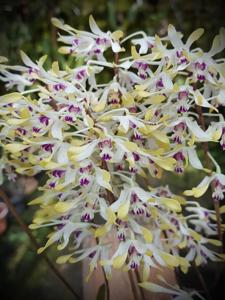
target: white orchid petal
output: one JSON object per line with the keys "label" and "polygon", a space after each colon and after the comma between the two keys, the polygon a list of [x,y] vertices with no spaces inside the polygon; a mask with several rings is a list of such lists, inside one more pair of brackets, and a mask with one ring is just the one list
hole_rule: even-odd
{"label": "white orchid petal", "polygon": [[150,282],[142,282],[144,283],[139,283],[139,285],[145,289],[154,293],[164,293],[174,295],[179,295],[180,293],[175,290],[169,289],[154,283]]}
{"label": "white orchid petal", "polygon": [[97,35],[102,36],[103,34],[103,33],[98,26],[95,21],[92,15],[90,15],[89,20],[89,25],[92,32]]}
{"label": "white orchid petal", "polygon": [[185,118],[186,123],[190,131],[195,135],[197,139],[199,139],[203,141],[210,141],[211,139],[211,137],[204,131],[203,131],[197,123],[196,121],[192,121],[188,118]]}
{"label": "white orchid petal", "polygon": [[202,163],[201,162],[197,155],[197,153],[195,149],[193,148],[189,148],[187,149],[189,161],[192,166],[193,167],[197,169],[203,169]]}
{"label": "white orchid petal", "polygon": [[169,39],[174,47],[174,48],[178,49],[182,49],[184,45],[183,44],[181,40],[180,35],[176,30],[174,26],[170,24],[168,27],[168,35]]}
{"label": "white orchid petal", "polygon": [[62,131],[63,123],[60,121],[55,121],[52,126],[51,129],[52,137],[60,140],[63,140],[63,136]]}
{"label": "white orchid petal", "polygon": [[118,42],[112,42],[112,49],[114,53],[117,53],[121,51],[121,48]]}
{"label": "white orchid petal", "polygon": [[198,29],[191,33],[191,34],[187,40],[186,44],[187,48],[190,48],[191,45],[203,35],[204,31],[204,29],[202,28],[200,28]]}

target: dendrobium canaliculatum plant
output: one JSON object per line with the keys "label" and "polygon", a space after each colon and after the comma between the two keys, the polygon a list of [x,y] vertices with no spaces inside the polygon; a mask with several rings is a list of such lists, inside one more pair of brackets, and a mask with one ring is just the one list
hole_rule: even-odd
{"label": "dendrobium canaliculatum plant", "polygon": [[[73,263],[88,259],[90,268],[88,279],[99,263],[109,279],[113,268],[125,271],[139,269],[142,281],[141,286],[152,291],[171,294],[176,299],[190,299],[196,294],[203,299],[197,292],[190,292],[166,285],[162,277],[163,287],[148,281],[151,268],[167,267],[171,269],[179,268],[185,274],[193,262],[197,267],[210,261],[220,261],[224,258],[208,245],[221,246],[217,234],[220,217],[215,211],[201,207],[197,200],[186,200],[183,196],[175,195],[168,186],[151,186],[151,177],[159,180],[164,172],[169,176],[169,172],[181,174],[189,167],[205,172],[205,177],[197,187],[184,191],[184,195],[198,198],[204,195],[211,185],[213,201],[217,204],[224,199],[225,179],[218,164],[206,148],[206,154],[210,164],[200,160],[198,154],[202,144],[217,143],[225,151],[225,122],[217,107],[225,105],[225,60],[214,57],[225,48],[225,29],[221,29],[208,52],[191,46],[203,33],[204,29],[196,29],[184,43],[181,34],[170,24],[166,37],[150,36],[140,31],[124,38],[122,31],[102,32],[90,16],[90,32],[76,30],[54,18],[52,23],[64,33],[58,40],[64,44],[58,51],[78,59],[76,67],[67,66],[62,70],[56,60],[48,71],[44,67],[46,55],[34,62],[22,51],[21,56],[24,66],[8,66],[5,58],[1,56],[0,77],[7,89],[17,90],[0,97],[0,134],[2,153],[0,170],[14,180],[17,174],[33,176],[41,172],[46,174],[46,182],[40,189],[41,195],[29,203],[41,205],[30,228],[34,229],[46,226],[53,228],[46,243],[38,252],[43,251],[52,244],[57,244],[60,251],[67,247],[68,254],[59,256],[57,263]],[[118,239],[117,248],[113,251],[110,240],[111,235]],[[96,245],[84,248],[85,240],[96,240]],[[219,213],[225,212],[223,205]]]}

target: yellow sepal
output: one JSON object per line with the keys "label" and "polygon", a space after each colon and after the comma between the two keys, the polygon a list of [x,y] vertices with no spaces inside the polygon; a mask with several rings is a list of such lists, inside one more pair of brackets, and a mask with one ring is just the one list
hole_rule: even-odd
{"label": "yellow sepal", "polygon": [[115,269],[119,269],[123,266],[125,262],[127,257],[127,253],[124,254],[119,256],[118,255],[115,259],[114,257],[112,264]]}

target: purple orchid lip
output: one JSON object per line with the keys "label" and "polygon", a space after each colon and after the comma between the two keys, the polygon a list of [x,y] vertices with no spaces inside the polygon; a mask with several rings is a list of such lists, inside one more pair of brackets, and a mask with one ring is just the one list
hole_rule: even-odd
{"label": "purple orchid lip", "polygon": [[129,124],[130,128],[134,129],[137,128],[137,125],[131,121],[129,121]]}
{"label": "purple orchid lip", "polygon": [[92,163],[88,164],[87,166],[83,167],[82,166],[79,170],[80,173],[89,173],[93,168],[93,167]]}
{"label": "purple orchid lip", "polygon": [[221,138],[220,143],[221,146],[223,151],[225,150],[225,127],[223,127],[222,130],[222,134]]}
{"label": "purple orchid lip", "polygon": [[88,257],[90,258],[94,258],[94,256],[95,256],[97,252],[95,251],[94,251],[90,253]]}
{"label": "purple orchid lip", "polygon": [[55,188],[56,184],[55,182],[50,182],[49,185],[50,188]]}
{"label": "purple orchid lip", "polygon": [[139,199],[136,193],[132,193],[131,196],[131,204],[133,204],[139,201]]}
{"label": "purple orchid lip", "polygon": [[56,91],[65,90],[66,86],[64,84],[60,83],[56,84],[54,84],[53,87]]}
{"label": "purple orchid lip", "polygon": [[156,83],[156,88],[164,88],[164,85],[162,79],[160,78]]}
{"label": "purple orchid lip", "polygon": [[81,112],[81,111],[80,107],[72,105],[70,105],[68,109],[69,112],[73,112],[77,113]]}
{"label": "purple orchid lip", "polygon": [[112,157],[107,153],[104,153],[102,157],[101,155],[102,160],[107,161],[111,160]]}
{"label": "purple orchid lip", "polygon": [[73,38],[72,45],[78,45],[79,43],[79,39],[75,38],[74,40]]}
{"label": "purple orchid lip", "polygon": [[17,128],[16,130],[22,135],[26,135],[27,134],[27,130],[23,128]]}
{"label": "purple orchid lip", "polygon": [[102,141],[101,141],[98,143],[99,147],[101,150],[105,148],[105,147],[112,148],[112,141],[110,139],[106,139]]}
{"label": "purple orchid lip", "polygon": [[204,215],[206,218],[209,217],[209,212],[207,211],[202,212],[204,213]]}
{"label": "purple orchid lip", "polygon": [[134,158],[135,161],[139,161],[140,159],[140,155],[134,152],[132,154]]}
{"label": "purple orchid lip", "polygon": [[86,222],[88,222],[92,219],[91,218],[89,213],[85,213],[81,218],[81,221]]}
{"label": "purple orchid lip", "polygon": [[108,41],[106,38],[102,38],[98,37],[99,38],[95,38],[97,39],[95,40],[97,45],[105,45],[109,42]]}
{"label": "purple orchid lip", "polygon": [[174,170],[175,170],[175,172],[179,174],[183,173],[184,170],[183,167],[179,166],[176,166]]}
{"label": "purple orchid lip", "polygon": [[181,65],[182,64],[188,63],[188,60],[186,58],[182,58],[180,61]]}
{"label": "purple orchid lip", "polygon": [[44,115],[41,115],[39,118],[40,123],[41,123],[47,126],[49,125],[49,122],[50,118]]}
{"label": "purple orchid lip", "polygon": [[145,71],[148,69],[148,64],[143,62],[138,61],[140,62],[135,62],[134,66],[135,64],[135,68],[136,67],[139,69],[141,69]]}
{"label": "purple orchid lip", "polygon": [[176,55],[179,59],[180,58],[183,56],[183,51],[181,49],[180,51],[176,51]]}
{"label": "purple orchid lip", "polygon": [[138,172],[138,169],[134,167],[129,167],[129,169],[130,173],[135,174]]}
{"label": "purple orchid lip", "polygon": [[176,55],[178,59],[179,57],[180,61],[179,60],[178,64],[186,64],[188,61],[186,57],[184,55],[183,50],[179,51],[176,51]]}
{"label": "purple orchid lip", "polygon": [[124,169],[124,167],[120,164],[116,166],[116,170],[119,171],[125,170]]}
{"label": "purple orchid lip", "polygon": [[84,69],[80,70],[76,75],[76,79],[80,80],[86,77],[87,75],[86,70]]}
{"label": "purple orchid lip", "polygon": [[135,139],[133,140],[137,140],[141,141],[142,139],[142,135],[140,133],[136,132],[135,131],[133,138]]}
{"label": "purple orchid lip", "polygon": [[188,95],[189,95],[188,91],[180,91],[178,94],[178,99],[180,100],[187,99]]}
{"label": "purple orchid lip", "polygon": [[57,170],[52,171],[52,175],[55,177],[61,178],[62,177],[65,175],[65,170],[61,170],[57,169]]}
{"label": "purple orchid lip", "polygon": [[83,186],[87,186],[90,182],[90,180],[88,178],[84,177],[85,178],[81,178],[80,181],[80,185]]}
{"label": "purple orchid lip", "polygon": [[144,70],[145,72],[148,68],[148,64],[146,63],[141,63],[140,68]]}
{"label": "purple orchid lip", "polygon": [[177,110],[178,113],[184,113],[188,111],[188,109],[184,106],[182,105],[178,107]]}
{"label": "purple orchid lip", "polygon": [[41,128],[36,127],[32,127],[32,131],[36,133],[39,133],[41,129]]}
{"label": "purple orchid lip", "polygon": [[137,111],[137,107],[135,106],[131,106],[133,107],[129,107],[129,112],[134,113],[138,112]]}
{"label": "purple orchid lip", "polygon": [[136,248],[134,246],[130,246],[128,250],[128,254],[131,255],[135,253],[136,253]]}
{"label": "purple orchid lip", "polygon": [[65,116],[64,120],[67,122],[73,122],[74,121],[72,116]]}
{"label": "purple orchid lip", "polygon": [[101,52],[101,50],[97,48],[97,49],[94,50],[95,55],[96,54],[100,54]]}
{"label": "purple orchid lip", "polygon": [[145,212],[143,208],[139,207],[139,208],[132,209],[131,211],[133,215],[138,215],[136,216],[143,215],[144,215]]}
{"label": "purple orchid lip", "polygon": [[75,233],[74,234],[75,238],[78,238],[82,232],[82,231],[77,230],[73,232]]}
{"label": "purple orchid lip", "polygon": [[225,142],[221,142],[223,143],[220,143],[223,151],[225,150]]}
{"label": "purple orchid lip", "polygon": [[173,217],[171,219],[171,223],[177,226],[178,224],[179,226],[179,224],[178,220]]}
{"label": "purple orchid lip", "polygon": [[113,98],[109,101],[107,102],[110,104],[115,104],[113,105],[118,104],[120,103],[120,99],[118,98]]}
{"label": "purple orchid lip", "polygon": [[45,151],[52,152],[54,145],[55,144],[46,143],[48,144],[43,144],[42,147]]}
{"label": "purple orchid lip", "polygon": [[133,269],[137,269],[138,268],[138,264],[136,262],[132,261],[131,265],[130,263],[130,268]]}
{"label": "purple orchid lip", "polygon": [[117,237],[119,241],[125,241],[126,240],[125,235],[124,233],[121,233],[117,234]]}
{"label": "purple orchid lip", "polygon": [[181,131],[185,130],[187,126],[186,125],[184,122],[180,122],[180,123],[174,126],[174,131],[180,131],[181,129]]}
{"label": "purple orchid lip", "polygon": [[180,136],[179,135],[175,135],[172,139],[173,142],[180,144],[182,143],[182,140]]}
{"label": "purple orchid lip", "polygon": [[155,177],[156,176],[157,176],[159,171],[155,168],[153,172]]}
{"label": "purple orchid lip", "polygon": [[215,184],[213,185],[217,188],[218,187],[223,187],[223,186],[219,180],[217,179],[215,179],[213,183]]}
{"label": "purple orchid lip", "polygon": [[204,258],[207,258],[208,257],[205,252],[204,252],[201,248],[200,253]]}
{"label": "purple orchid lip", "polygon": [[223,127],[222,130],[222,135],[225,135],[225,127]]}
{"label": "purple orchid lip", "polygon": [[205,75],[199,74],[198,73],[197,78],[199,81],[205,81],[206,79]]}
{"label": "purple orchid lip", "polygon": [[206,65],[205,62],[199,63],[201,62],[196,62],[195,64],[195,68],[200,70],[203,71],[206,69]]}
{"label": "purple orchid lip", "polygon": [[178,161],[184,161],[185,159],[185,157],[181,151],[177,152],[177,153],[173,155],[173,159],[174,158]]}
{"label": "purple orchid lip", "polygon": [[142,72],[142,73],[139,74],[140,78],[144,80],[147,78],[147,74]]}
{"label": "purple orchid lip", "polygon": [[39,70],[35,68],[29,67],[28,72],[29,74],[36,73],[36,75],[39,71]]}

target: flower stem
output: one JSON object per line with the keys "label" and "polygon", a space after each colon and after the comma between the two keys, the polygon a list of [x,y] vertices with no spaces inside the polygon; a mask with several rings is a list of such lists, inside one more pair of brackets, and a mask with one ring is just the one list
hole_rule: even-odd
{"label": "flower stem", "polygon": [[[222,245],[223,245],[223,240],[221,226],[221,220],[220,216],[219,203],[218,201],[214,201],[214,207],[216,215],[217,228],[217,232],[219,240],[220,240]],[[204,152],[206,164],[207,169],[211,169],[212,165],[210,158],[208,154],[209,146],[208,147],[208,142],[205,142],[201,144]],[[199,116],[199,123],[204,131],[206,130],[205,121],[201,106],[196,105],[196,110]],[[211,189],[213,189],[212,183],[211,185]]]}
{"label": "flower stem", "polygon": [[128,275],[131,287],[133,294],[135,300],[138,300],[139,296],[138,298],[138,294],[135,286],[136,286],[135,282],[134,281],[133,275],[131,270],[129,270],[128,273]]}
{"label": "flower stem", "polygon": [[[133,295],[135,300],[138,300],[138,294],[136,289],[136,285],[134,280],[133,275],[131,270],[128,270],[128,275],[132,291]],[[119,66],[118,68],[119,62],[119,54],[117,53],[115,53],[114,57],[114,61],[115,65],[114,68],[114,74],[117,80],[118,80],[119,70]],[[107,192],[108,198],[111,203],[115,202],[115,198],[114,195],[107,190]],[[102,163],[104,169],[108,170],[107,164],[104,160]]]}
{"label": "flower stem", "polygon": [[[135,273],[137,284],[140,282],[141,282],[140,273],[139,275],[139,270],[137,269],[135,269]],[[142,300],[145,300],[144,291],[140,286],[138,286],[139,288],[140,293],[141,297]]]}
{"label": "flower stem", "polygon": [[110,292],[108,279],[107,279],[105,271],[103,267],[102,266],[102,270],[105,282],[106,289],[106,293],[105,298],[106,300],[110,300]]}
{"label": "flower stem", "polygon": [[[107,189],[106,190],[107,195],[106,197],[110,204],[114,203],[116,201],[115,198],[114,194],[110,191]],[[102,160],[102,168],[107,171],[108,171],[108,167],[106,161]]]}
{"label": "flower stem", "polygon": [[[15,208],[10,199],[2,189],[0,189],[0,196],[3,200],[7,206],[17,222],[21,228],[27,235],[30,239],[31,243],[35,249],[39,249],[39,245],[37,241],[33,235],[30,230],[23,221],[20,216],[17,212]],[[71,286],[66,280],[60,273],[58,270],[46,255],[42,253],[43,254],[40,254],[47,264],[48,266],[58,278],[74,296],[74,299],[81,300],[81,299]]]}
{"label": "flower stem", "polygon": [[[110,293],[109,282],[108,280],[104,269],[103,266],[101,267],[103,274],[105,283],[106,291],[105,296],[105,300],[110,300]],[[97,238],[95,239],[97,246],[99,243],[99,238]]]}
{"label": "flower stem", "polygon": [[195,272],[201,284],[205,294],[207,300],[212,300],[211,296],[208,289],[204,279],[200,271],[196,265],[195,263],[192,264],[194,271],[195,269]]}
{"label": "flower stem", "polygon": [[116,66],[114,68],[114,72],[115,76],[119,74],[119,66],[118,68],[119,62],[119,54],[117,53],[115,53],[114,60],[114,62]]}

